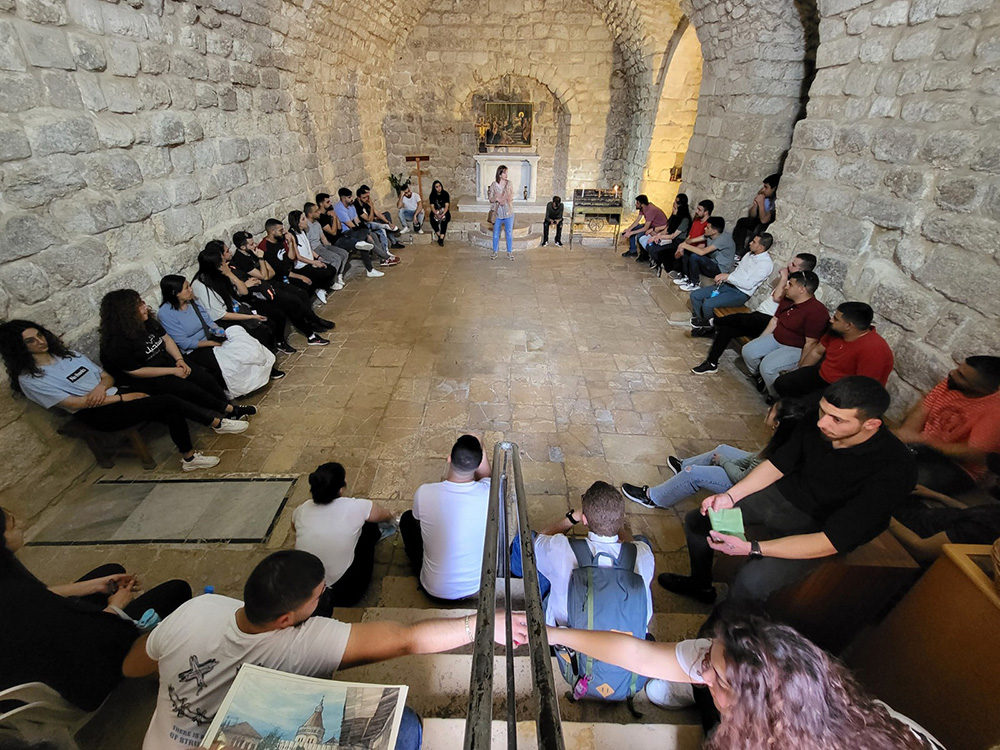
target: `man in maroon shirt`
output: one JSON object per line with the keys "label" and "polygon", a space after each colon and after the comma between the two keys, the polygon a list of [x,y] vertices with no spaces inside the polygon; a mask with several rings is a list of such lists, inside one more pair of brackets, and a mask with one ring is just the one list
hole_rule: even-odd
{"label": "man in maroon shirt", "polygon": [[[639,215],[630,227],[622,233],[622,237],[629,239],[629,250],[622,254],[622,257],[634,257],[638,255],[637,244],[640,238],[648,236],[655,231],[666,227],[668,219],[665,213],[658,207],[650,203],[646,194],[639,194],[635,200],[635,206]],[[644,244],[643,246],[643,255],[646,255]]]}
{"label": "man in maroon shirt", "polygon": [[856,375],[871,377],[884,386],[893,368],[894,360],[891,349],[872,324],[874,313],[870,306],[861,302],[845,302],[840,305],[830,321],[828,331],[811,347],[803,353],[799,369],[781,375],[773,384],[774,391],[781,397],[804,397],[815,396],[829,385],[845,377]]}

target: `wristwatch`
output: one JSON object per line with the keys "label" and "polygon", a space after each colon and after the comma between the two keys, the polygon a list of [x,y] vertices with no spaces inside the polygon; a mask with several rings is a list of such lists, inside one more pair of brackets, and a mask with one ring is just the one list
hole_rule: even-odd
{"label": "wristwatch", "polygon": [[750,542],[751,546],[749,557],[763,557],[759,542],[755,540]]}
{"label": "wristwatch", "polygon": [[572,525],[576,525],[581,522],[574,518],[575,509],[571,509],[566,513],[566,518],[570,521]]}

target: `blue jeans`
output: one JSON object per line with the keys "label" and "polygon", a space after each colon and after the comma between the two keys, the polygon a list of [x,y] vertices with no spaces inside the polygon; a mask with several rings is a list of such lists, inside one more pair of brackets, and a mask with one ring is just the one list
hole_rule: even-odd
{"label": "blue jeans", "polygon": [[716,262],[709,256],[703,256],[689,251],[685,251],[681,261],[683,274],[694,283],[700,283],[700,276],[704,275],[713,278],[721,272],[721,270]]}
{"label": "blue jeans", "polygon": [[497,253],[499,244],[499,235],[501,226],[503,226],[505,231],[506,250],[507,254],[512,254],[512,236],[514,217],[512,216],[503,219],[497,218],[494,223],[493,238],[493,253]]}
{"label": "blue jeans", "polygon": [[395,750],[420,750],[422,743],[422,723],[420,718],[413,710],[406,706],[404,706],[396,741]]}
{"label": "blue jeans", "polygon": [[635,229],[639,233],[629,236],[629,252],[637,255],[637,244],[640,236],[642,236],[641,232],[644,228],[644,225],[641,225]]}
{"label": "blue jeans", "polygon": [[712,296],[716,288],[715,286],[702,287],[690,293],[692,316],[697,318],[712,319],[715,307],[732,307],[741,305],[749,299],[748,295],[728,283],[724,283],[719,287],[717,295]]}
{"label": "blue jeans", "polygon": [[401,223],[405,225],[406,224],[412,222],[414,226],[414,230],[418,229],[422,224],[424,220],[424,211],[415,212],[407,209],[401,209],[400,212]]}
{"label": "blue jeans", "polygon": [[648,490],[649,497],[659,507],[668,508],[699,490],[706,489],[714,493],[724,492],[732,487],[734,483],[722,467],[711,465],[712,454],[718,454],[725,460],[736,460],[752,454],[724,444],[718,446],[713,450],[681,461],[682,470],[665,482]]}

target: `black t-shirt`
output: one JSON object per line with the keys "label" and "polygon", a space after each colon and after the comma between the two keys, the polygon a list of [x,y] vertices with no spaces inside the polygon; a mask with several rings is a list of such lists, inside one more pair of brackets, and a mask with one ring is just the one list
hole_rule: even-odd
{"label": "black t-shirt", "polygon": [[820,432],[814,420],[808,419],[801,424],[789,441],[770,458],[771,462],[784,476],[775,485],[788,501],[820,523],[823,531],[839,552],[846,553],[871,540],[887,529],[891,515],[904,502],[916,483],[917,472],[914,457],[904,444],[883,425],[875,435],[859,445],[837,449]]}
{"label": "black t-shirt", "polygon": [[123,377],[125,373],[145,367],[175,367],[175,361],[166,349],[163,338],[167,333],[157,321],[151,319],[146,321],[145,333],[134,339],[122,341],[111,347],[101,346],[101,361],[106,370],[117,378]]}
{"label": "black t-shirt", "polygon": [[365,222],[371,222],[374,218],[371,206],[363,202],[359,199],[356,198],[353,205],[357,212],[359,219]]}
{"label": "black t-shirt", "polygon": [[259,264],[256,256],[249,255],[241,251],[236,251],[228,262],[230,267],[236,276],[242,281],[244,281],[251,276],[251,271],[259,270]]}
{"label": "black t-shirt", "polygon": [[294,270],[294,264],[288,255],[285,243],[272,243],[268,241],[264,241],[264,258],[271,266],[278,277],[284,279]]}
{"label": "black t-shirt", "polygon": [[[450,194],[446,191],[439,192],[441,193],[432,192],[429,200],[430,204],[435,211],[441,211],[445,206],[450,204]],[[450,217],[450,209],[448,214]]]}
{"label": "black t-shirt", "polygon": [[35,681],[42,682],[56,690],[67,700],[86,711],[95,711],[122,679],[122,661],[140,632],[134,625],[87,602],[65,598],[49,591],[42,583],[13,572],[0,575],[0,598],[5,604],[0,624],[0,689]]}

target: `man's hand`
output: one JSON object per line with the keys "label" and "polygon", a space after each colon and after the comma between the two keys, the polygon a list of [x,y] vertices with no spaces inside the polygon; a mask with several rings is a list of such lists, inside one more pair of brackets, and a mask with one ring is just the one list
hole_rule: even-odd
{"label": "man's hand", "polygon": [[243,283],[249,288],[257,286],[261,283],[261,280],[254,277],[250,277]]}
{"label": "man's hand", "polygon": [[742,540],[735,536],[725,534],[715,531],[710,531],[708,538],[709,546],[714,550],[730,556],[748,556],[751,550],[751,546],[750,542]]}
{"label": "man's hand", "polygon": [[91,408],[99,406],[104,404],[107,398],[106,387],[102,384],[98,384],[85,398],[85,403],[86,407]]}
{"label": "man's hand", "polygon": [[714,283],[719,284],[724,282],[728,279],[730,274],[726,273],[721,273],[717,275],[713,278]]}
{"label": "man's hand", "polygon": [[127,581],[124,581],[108,599],[108,606],[122,609],[134,600],[137,595],[141,592],[141,587],[138,586],[138,579],[133,576],[129,576]]}
{"label": "man's hand", "polygon": [[265,322],[267,321],[267,317],[263,315],[257,314],[255,314],[250,316],[251,319],[256,320],[261,322]]}
{"label": "man's hand", "polygon": [[735,507],[735,503],[728,493],[712,495],[704,499],[702,502],[700,511],[702,515],[707,515],[709,510],[719,511]]}

